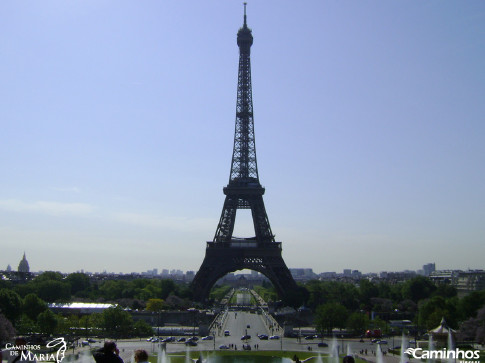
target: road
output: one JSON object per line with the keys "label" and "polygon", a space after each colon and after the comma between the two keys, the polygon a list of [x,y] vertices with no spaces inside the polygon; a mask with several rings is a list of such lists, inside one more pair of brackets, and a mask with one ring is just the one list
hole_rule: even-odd
{"label": "road", "polygon": [[[197,347],[187,347],[183,342],[166,343],[166,349],[168,353],[192,351],[219,350],[221,345],[226,345],[241,350],[244,343],[250,344],[253,352],[256,344],[260,350],[308,351],[309,347],[316,354],[330,354],[330,347],[318,347],[318,339],[308,341],[302,338],[301,342],[294,338],[283,338],[276,340],[261,340],[256,336],[259,334],[269,334],[268,330],[264,324],[260,314],[239,311],[235,312],[230,311],[222,327],[216,335],[214,340],[204,340],[199,339]],[[150,355],[155,354],[159,343],[152,343],[145,340],[132,339],[118,342],[120,353],[125,362],[130,362],[135,349],[145,349]],[[377,345],[366,341],[361,343],[356,340],[345,340],[339,339],[333,343],[339,346],[340,355],[343,350],[346,354],[348,350],[354,354],[366,349],[368,350],[368,355],[362,355],[366,360],[375,362],[376,359],[372,352],[377,350]],[[388,355],[383,362],[398,363],[398,357],[392,357]],[[247,332],[252,337],[247,342],[240,339]],[[102,342],[92,344],[91,348],[102,346]],[[230,336],[224,336],[224,330],[230,331]],[[331,340],[325,339],[326,343],[331,346]],[[383,346],[383,350],[387,350],[388,346]],[[391,339],[389,346],[393,343]],[[395,344],[399,345],[397,339]]]}

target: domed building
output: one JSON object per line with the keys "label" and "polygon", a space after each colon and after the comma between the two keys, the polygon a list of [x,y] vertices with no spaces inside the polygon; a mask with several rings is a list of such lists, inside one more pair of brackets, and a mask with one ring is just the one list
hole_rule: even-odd
{"label": "domed building", "polygon": [[23,257],[18,266],[18,272],[27,273],[31,272],[30,271],[30,270],[29,264],[26,258],[25,251]]}

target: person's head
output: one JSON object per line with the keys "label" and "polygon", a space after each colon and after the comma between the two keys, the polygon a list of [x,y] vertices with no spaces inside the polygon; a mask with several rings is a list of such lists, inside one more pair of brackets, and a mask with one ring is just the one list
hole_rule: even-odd
{"label": "person's head", "polygon": [[136,350],[135,353],[134,357],[136,362],[144,362],[148,361],[148,355],[146,351],[144,350],[138,349],[140,350]]}
{"label": "person's head", "polygon": [[343,359],[343,363],[355,363],[354,357],[349,355],[350,356],[345,356]]}
{"label": "person's head", "polygon": [[16,338],[15,341],[14,345],[19,348],[16,348],[17,351],[21,351],[25,350],[25,345],[26,347],[27,341],[25,337],[23,337],[20,336]]}
{"label": "person's head", "polygon": [[113,341],[106,341],[104,344],[104,351],[107,352],[115,352],[116,348],[116,343]]}
{"label": "person's head", "polygon": [[19,345],[18,346],[22,345],[26,345],[27,343],[26,338],[20,336],[15,339],[15,345]]}

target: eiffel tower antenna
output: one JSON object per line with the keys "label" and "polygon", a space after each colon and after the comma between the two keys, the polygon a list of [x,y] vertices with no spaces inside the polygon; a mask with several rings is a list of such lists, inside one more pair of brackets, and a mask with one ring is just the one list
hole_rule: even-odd
{"label": "eiffel tower antenna", "polygon": [[246,10],[247,3],[246,2],[242,3],[244,4],[244,27],[247,27],[247,23]]}

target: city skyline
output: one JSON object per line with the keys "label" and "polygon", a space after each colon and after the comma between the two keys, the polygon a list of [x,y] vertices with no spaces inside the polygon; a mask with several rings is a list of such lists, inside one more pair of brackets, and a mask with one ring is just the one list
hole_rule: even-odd
{"label": "city skyline", "polygon": [[[197,269],[193,270],[181,270],[177,268],[153,267],[143,271],[109,271],[105,269],[89,271],[89,270],[82,269],[74,271],[65,271],[57,270],[54,272],[59,272],[64,274],[73,273],[98,274],[146,274],[155,276],[160,275],[177,275],[189,273],[193,274],[197,273]],[[18,263],[9,263],[6,268],[0,267],[0,271],[13,272],[28,272],[36,274],[55,270],[31,270],[30,266],[25,251],[21,259]],[[430,267],[432,265],[432,271],[435,271],[435,263],[427,263],[419,268],[413,269],[410,267],[403,270],[373,271],[368,271],[364,274],[395,273],[412,272],[419,274],[429,275]],[[332,273],[345,275],[347,273],[362,273],[361,271],[348,266],[345,267],[338,271],[313,271],[313,268],[301,266],[289,268],[291,271],[298,270],[311,270],[315,275]],[[244,269],[233,272],[236,274],[248,274],[255,273],[260,274],[262,273],[252,270]],[[462,268],[456,270],[465,271],[469,271],[474,269]],[[436,269],[436,271],[447,271],[447,269]]]}
{"label": "city skyline", "polygon": [[[173,3],[115,1],[44,1],[33,5],[9,1],[0,3],[0,67],[5,71],[0,91],[0,116],[3,138],[0,148],[3,169],[0,181],[0,270],[17,263],[25,250],[32,270],[132,272],[155,268],[197,270],[204,257],[205,242],[213,239],[224,198],[222,188],[228,182],[234,129],[238,57],[236,34],[242,24],[243,2]],[[485,126],[483,122],[485,85],[485,6],[484,2],[411,3],[403,1],[370,4],[310,1],[304,5],[270,1],[263,3],[248,3],[248,24],[255,36],[251,56],[255,129],[260,181],[266,189],[265,204],[272,230],[283,244],[283,257],[289,268],[309,267],[318,272],[339,271],[350,268],[366,272],[403,270],[435,262],[438,269],[481,269],[485,252]],[[250,216],[239,212],[234,235],[251,236]]]}

